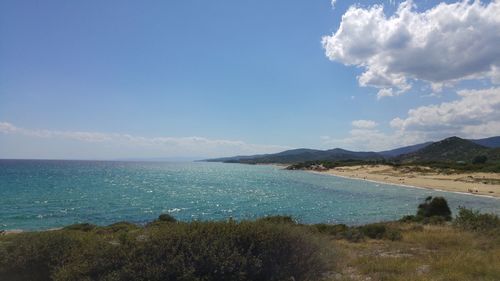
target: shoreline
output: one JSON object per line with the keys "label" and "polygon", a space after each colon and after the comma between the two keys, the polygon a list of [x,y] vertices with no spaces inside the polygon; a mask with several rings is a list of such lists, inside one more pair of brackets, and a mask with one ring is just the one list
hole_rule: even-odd
{"label": "shoreline", "polygon": [[[341,167],[322,171],[314,170],[303,170],[303,171],[321,175],[334,176],[342,178],[366,181],[380,184],[384,184],[409,188],[424,189],[442,192],[449,192],[464,195],[469,195],[488,198],[500,199],[500,184],[486,184],[474,182],[466,182],[457,180],[453,177],[468,177],[473,178],[473,173],[467,173],[452,175],[445,176],[436,174],[431,176],[429,175],[417,175],[413,174],[409,176],[406,174],[388,175],[387,173],[381,173],[380,169],[374,171],[373,167],[356,166],[350,167]],[[390,168],[392,173],[394,168]],[[377,168],[381,166],[378,164]],[[358,173],[352,174],[354,172]],[[500,177],[500,175],[495,176]]]}
{"label": "shoreline", "polygon": [[500,197],[493,196],[484,194],[477,194],[465,192],[445,190],[436,188],[426,187],[412,185],[392,183],[390,182],[386,182],[361,178],[338,175],[317,171],[307,170],[303,170],[307,172],[316,174],[342,178],[354,180],[358,180],[370,182],[380,184],[395,186],[410,188],[424,190],[429,190],[442,192],[446,192],[458,194],[465,195],[480,197],[495,199],[500,199]]}

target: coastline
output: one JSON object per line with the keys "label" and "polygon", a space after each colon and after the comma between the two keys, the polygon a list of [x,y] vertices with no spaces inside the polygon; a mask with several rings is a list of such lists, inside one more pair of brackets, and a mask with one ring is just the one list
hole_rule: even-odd
{"label": "coastline", "polygon": [[[399,171],[389,166],[377,165],[371,167],[363,165],[363,166],[340,167],[326,170],[306,170],[304,171],[317,174],[335,176],[350,179],[362,180],[380,184],[385,184],[411,188],[424,189],[482,197],[500,199],[500,184],[486,184],[477,180],[485,179],[486,176],[492,176],[495,180],[500,179],[500,175],[491,173],[466,173],[451,175],[441,175],[437,173],[422,173]],[[470,181],[461,180],[465,178]]]}

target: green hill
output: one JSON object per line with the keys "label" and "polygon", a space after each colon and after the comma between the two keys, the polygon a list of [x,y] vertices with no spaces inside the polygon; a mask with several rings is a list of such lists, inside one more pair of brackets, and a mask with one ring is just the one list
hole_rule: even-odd
{"label": "green hill", "polygon": [[485,139],[471,140],[464,139],[457,137],[452,137],[436,142],[429,142],[378,152],[363,152],[351,151],[338,148],[327,150],[309,149],[303,148],[284,151],[279,153],[257,155],[228,157],[203,160],[209,162],[239,163],[250,164],[288,164],[325,162],[366,161],[384,161],[407,163],[427,163],[431,162],[450,163],[472,163],[477,161],[476,157],[486,157],[487,164],[500,163],[500,137],[493,137]]}
{"label": "green hill", "polygon": [[274,154],[259,155],[251,156],[238,156],[225,158],[209,159],[205,161],[212,162],[238,163],[253,164],[264,164],[268,163],[289,164],[311,161],[332,161],[355,160],[379,160],[383,159],[383,156],[374,152],[355,152],[337,148],[335,149],[327,150],[299,149],[289,150]]}
{"label": "green hill", "polygon": [[433,143],[413,153],[403,155],[399,157],[399,160],[406,163],[417,162],[472,162],[477,156],[484,156],[488,157],[491,151],[498,150],[496,149],[491,149],[468,140],[462,139],[458,137],[451,137],[446,139]]}

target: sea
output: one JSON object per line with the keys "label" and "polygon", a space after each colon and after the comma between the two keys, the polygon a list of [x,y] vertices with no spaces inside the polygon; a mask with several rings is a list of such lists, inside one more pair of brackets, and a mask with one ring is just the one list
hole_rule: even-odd
{"label": "sea", "polygon": [[500,199],[399,186],[311,173],[303,171],[290,171],[273,165],[252,165],[198,162],[136,162],[102,161],[14,160],[0,160],[0,230],[45,230],[83,222],[104,225],[122,221],[144,224],[153,220],[163,213],[167,213],[182,221],[206,220],[249,220],[272,215],[290,215],[302,223],[339,223],[354,225],[398,219],[405,215],[414,214],[419,203],[429,196],[444,196],[455,214],[459,206],[476,209],[484,212],[500,214]]}

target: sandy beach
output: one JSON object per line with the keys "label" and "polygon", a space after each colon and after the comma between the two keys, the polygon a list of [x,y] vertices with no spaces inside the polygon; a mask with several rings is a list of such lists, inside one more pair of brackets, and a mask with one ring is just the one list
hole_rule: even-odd
{"label": "sandy beach", "polygon": [[443,174],[439,173],[430,168],[420,167],[417,170],[412,167],[405,167],[395,168],[391,166],[383,165],[364,165],[360,166],[352,166],[342,167],[316,172],[338,176],[374,181],[378,182],[410,186],[440,190],[473,194],[500,198],[500,174],[496,173],[473,173]]}

